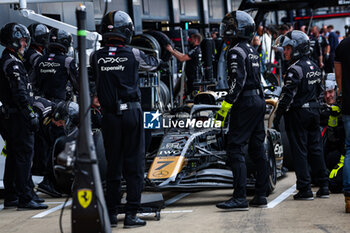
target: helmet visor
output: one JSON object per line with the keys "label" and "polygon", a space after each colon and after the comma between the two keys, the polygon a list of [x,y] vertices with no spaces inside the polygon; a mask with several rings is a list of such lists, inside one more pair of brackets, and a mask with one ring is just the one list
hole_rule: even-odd
{"label": "helmet visor", "polygon": [[224,37],[225,32],[227,28],[227,24],[224,22],[223,21],[220,25],[219,32],[220,37]]}
{"label": "helmet visor", "polygon": [[21,42],[22,38],[25,40],[26,44],[25,50],[27,50],[30,44],[31,40],[29,32],[26,27],[25,27],[22,25],[17,25],[12,29],[14,30],[12,35],[13,39],[19,43]]}
{"label": "helmet visor", "polygon": [[292,39],[291,40],[288,36],[284,36],[283,42],[282,43],[282,47],[288,46],[289,45],[293,47],[294,49],[296,46],[296,41]]}
{"label": "helmet visor", "polygon": [[282,47],[283,41],[284,43],[285,36],[283,35],[279,35],[281,36],[277,37],[273,45],[274,48]]}

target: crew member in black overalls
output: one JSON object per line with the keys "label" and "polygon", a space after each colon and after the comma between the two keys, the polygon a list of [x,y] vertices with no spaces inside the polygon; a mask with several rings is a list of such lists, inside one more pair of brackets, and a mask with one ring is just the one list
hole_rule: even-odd
{"label": "crew member in black overalls", "polygon": [[[44,24],[35,23],[28,26],[28,29],[30,33],[31,38],[31,42],[29,48],[25,53],[24,60],[24,64],[27,71],[29,77],[29,81],[32,83],[32,87],[38,86],[34,82],[33,77],[35,77],[34,67],[38,59],[43,56],[44,50],[47,46],[47,42],[48,38],[49,30]],[[42,158],[38,158],[40,154],[44,154],[47,148],[45,146],[46,144],[42,134],[39,131],[35,133],[34,148],[34,154],[32,171],[37,168],[33,165],[38,163],[35,161],[41,161]],[[34,95],[39,92],[33,88]],[[31,187],[34,188],[34,184],[31,180]]]}
{"label": "crew member in black overalls", "polygon": [[6,118],[5,122],[7,135],[7,156],[4,175],[5,197],[4,207],[18,207],[18,210],[37,209],[45,209],[49,206],[34,201],[33,191],[30,185],[31,173],[30,171],[33,157],[34,133],[38,128],[39,121],[37,116],[33,110],[33,95],[30,83],[23,62],[24,52],[30,44],[30,37],[29,32],[25,26],[15,23],[8,23],[1,30],[1,44],[6,47],[2,55],[0,62],[1,72],[0,76],[1,98],[0,100],[3,104],[6,111]]}
{"label": "crew member in black overalls", "polygon": [[[44,50],[47,46],[49,31],[49,30],[45,25],[37,23],[35,23],[28,26],[28,29],[30,33],[31,37],[31,41],[29,49],[26,52],[24,57],[25,59],[24,65],[30,78],[31,79],[32,72],[34,72],[34,68],[38,59],[43,56],[44,52]],[[36,80],[31,80],[30,80],[32,82]],[[33,86],[37,86],[34,83]],[[34,90],[34,93],[36,93],[36,90]]]}
{"label": "crew member in black overalls", "polygon": [[124,228],[132,227],[143,226],[147,223],[139,218],[135,215],[140,206],[141,192],[143,188],[144,172],[145,147],[142,109],[140,105],[140,91],[138,87],[138,68],[149,70],[157,69],[159,62],[155,57],[147,56],[141,51],[137,49],[125,46],[130,43],[134,28],[133,23],[128,14],[122,11],[112,11],[105,15],[102,20],[102,36],[105,47],[92,54],[90,62],[93,74],[96,78],[97,94],[103,111],[102,130],[108,166],[107,171],[107,191],[106,198],[111,224],[114,228],[117,224],[118,205],[120,205],[121,193],[121,183],[122,173],[127,185],[127,202],[125,208],[126,213],[124,221]]}
{"label": "crew member in black overalls", "polygon": [[[34,80],[35,88],[41,96],[57,104],[60,102],[68,100],[68,93],[67,88],[69,81],[76,93],[78,90],[78,77],[77,66],[74,59],[66,55],[67,54],[72,43],[72,38],[71,34],[59,29],[54,28],[50,30],[48,37],[48,52],[43,56],[38,59],[35,65],[35,75]],[[54,188],[54,178],[52,174],[52,165],[51,161],[48,157],[45,161],[48,161],[47,167],[43,181],[38,186],[38,190],[53,197],[61,197],[60,193]],[[52,125],[50,132],[50,138],[53,144],[56,139],[65,134],[63,128]],[[53,145],[47,145],[52,149]],[[51,151],[50,153],[46,156],[51,156]]]}
{"label": "crew member in black overalls", "polygon": [[48,53],[37,60],[35,67],[35,81],[36,87],[41,95],[45,98],[56,103],[67,100],[67,86],[69,81],[76,93],[78,90],[78,69],[75,61],[73,58],[66,55],[67,54],[72,43],[72,38],[71,34],[59,29],[54,28],[49,31]]}
{"label": "crew member in black overalls", "polygon": [[192,97],[195,95],[194,91],[198,90],[199,89],[195,87],[195,82],[199,82],[201,80],[202,74],[202,63],[201,65],[202,54],[200,46],[202,40],[202,36],[198,33],[195,33],[190,36],[189,42],[190,46],[188,53],[186,54],[180,52],[175,49],[174,50],[170,44],[165,48],[170,52],[170,53],[176,57],[178,61],[182,62],[186,61],[185,72],[187,79],[187,83],[186,81],[187,88],[186,95]]}
{"label": "crew member in black overalls", "polygon": [[322,90],[321,85],[321,71],[319,67],[309,59],[310,49],[310,43],[309,39],[305,33],[297,30],[295,30],[287,33],[280,43],[284,49],[284,54],[285,58],[290,64],[284,81],[285,85],[282,90],[274,120],[274,127],[279,131],[279,123],[283,114],[285,121],[285,128],[290,143],[294,161],[294,167],[297,178],[297,190],[300,190],[294,197],[295,200],[313,200],[313,194],[311,190],[311,179],[309,169],[309,164],[313,172],[317,177],[320,188],[315,196],[324,198],[329,197],[328,183],[321,139],[319,104],[317,100]]}
{"label": "crew member in black overalls", "polygon": [[250,44],[255,32],[255,24],[250,15],[242,11],[233,11],[225,16],[222,21],[220,34],[225,38],[230,40],[230,47],[227,54],[229,93],[223,102],[220,110],[218,111],[216,119],[224,122],[230,107],[231,109],[229,127],[229,131],[227,135],[227,150],[228,164],[232,168],[234,193],[230,200],[216,205],[220,209],[241,210],[248,210],[248,201],[246,199],[246,188],[247,172],[243,147],[248,144],[248,152],[256,167],[257,175],[256,173],[255,195],[249,205],[256,207],[265,207],[267,203],[266,197],[268,189],[268,166],[264,148],[265,131],[264,124],[264,118],[266,105],[264,100],[260,82],[260,75],[259,54]]}
{"label": "crew member in black overalls", "polygon": [[313,62],[321,69],[322,69],[324,65],[323,64],[322,48],[319,42],[319,33],[316,26],[312,28],[312,33],[310,37],[310,43],[311,53],[310,57]]}

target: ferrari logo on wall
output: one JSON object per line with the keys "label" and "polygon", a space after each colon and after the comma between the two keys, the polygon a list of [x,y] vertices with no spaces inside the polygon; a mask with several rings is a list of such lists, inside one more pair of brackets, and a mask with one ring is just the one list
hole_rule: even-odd
{"label": "ferrari logo on wall", "polygon": [[79,190],[78,190],[77,194],[78,200],[80,204],[83,208],[87,208],[90,204],[92,199],[92,190],[90,189],[81,189]]}

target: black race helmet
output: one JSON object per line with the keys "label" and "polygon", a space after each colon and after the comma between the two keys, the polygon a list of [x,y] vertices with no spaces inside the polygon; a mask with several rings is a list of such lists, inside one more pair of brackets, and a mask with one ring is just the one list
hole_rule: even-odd
{"label": "black race helmet", "polygon": [[304,32],[297,30],[293,30],[293,31],[286,33],[286,34],[283,39],[282,46],[283,47],[290,45],[292,49],[291,59],[294,61],[301,58],[302,57],[310,54],[310,42],[309,38]]}
{"label": "black race helmet", "polygon": [[255,32],[255,23],[252,17],[247,13],[246,12],[237,10],[232,12],[225,15],[220,26],[220,36],[223,37],[234,39],[245,39],[249,41],[253,39]]}
{"label": "black race helmet", "polygon": [[49,50],[53,49],[58,48],[62,50],[66,53],[68,52],[70,47],[71,47],[73,39],[71,34],[59,29],[54,28],[52,29],[51,29],[49,33],[49,37],[48,46]]}
{"label": "black race helmet", "polygon": [[126,44],[130,44],[131,40],[134,30],[134,28],[132,20],[128,14],[122,11],[111,11],[104,16],[102,20],[101,31],[102,36],[104,41],[108,40],[111,37],[118,37],[124,39],[124,40]]}
{"label": "black race helmet", "polygon": [[79,106],[77,103],[69,101],[61,101],[56,105],[52,114],[52,118],[56,121],[62,120],[66,122],[64,128],[65,132],[67,135],[71,133],[75,127],[77,127],[79,123]]}
{"label": "black race helmet", "polygon": [[24,38],[26,39],[27,46],[26,49],[29,47],[31,39],[30,34],[28,30],[24,25],[16,23],[9,23],[4,26],[1,30],[0,35],[0,41],[3,46],[12,49],[17,52],[21,47],[20,39]]}
{"label": "black race helmet", "polygon": [[35,23],[28,26],[28,27],[31,37],[31,44],[43,47],[46,47],[48,41],[49,29],[43,24]]}

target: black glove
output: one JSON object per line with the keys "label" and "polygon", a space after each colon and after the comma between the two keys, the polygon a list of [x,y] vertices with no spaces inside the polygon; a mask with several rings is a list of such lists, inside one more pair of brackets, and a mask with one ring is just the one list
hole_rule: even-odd
{"label": "black glove", "polygon": [[280,118],[282,117],[275,115],[273,122],[273,124],[272,128],[280,132],[280,127],[279,129],[280,122]]}
{"label": "black glove", "polygon": [[38,114],[34,112],[33,108],[29,105],[25,106],[26,107],[21,108],[21,112],[22,112],[28,124],[29,129],[33,132],[37,132],[39,129],[39,123]]}
{"label": "black glove", "polygon": [[29,128],[31,132],[37,132],[39,129],[39,119],[37,114],[35,113],[31,113],[29,116],[28,121],[29,119]]}

